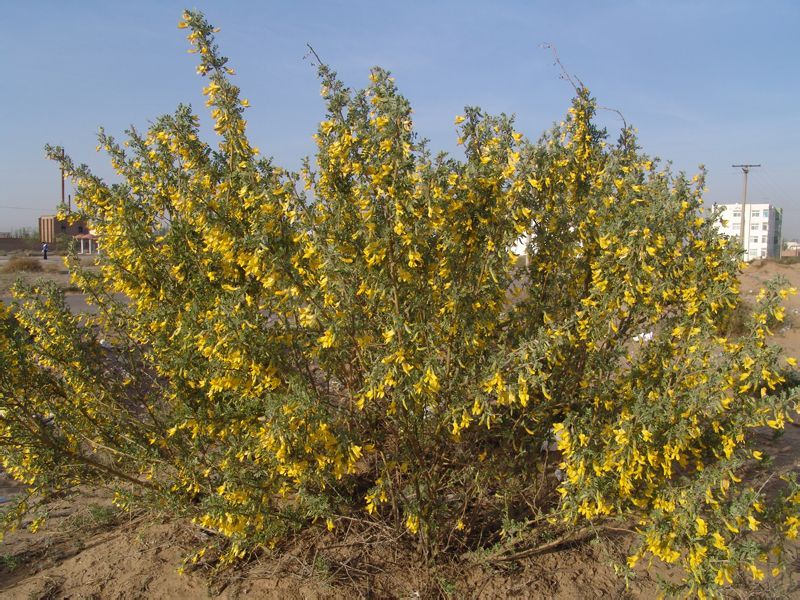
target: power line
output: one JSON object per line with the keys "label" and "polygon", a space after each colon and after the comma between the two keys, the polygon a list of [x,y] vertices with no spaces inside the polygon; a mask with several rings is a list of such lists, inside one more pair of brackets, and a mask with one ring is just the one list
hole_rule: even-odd
{"label": "power line", "polygon": [[797,194],[790,194],[780,185],[770,177],[770,172],[767,170],[763,170],[758,175],[757,180],[766,185],[775,196],[775,198],[781,200],[784,204],[797,196]]}

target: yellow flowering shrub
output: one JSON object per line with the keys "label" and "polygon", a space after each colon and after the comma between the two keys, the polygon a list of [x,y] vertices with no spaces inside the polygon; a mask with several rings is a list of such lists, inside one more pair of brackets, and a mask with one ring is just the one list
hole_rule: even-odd
{"label": "yellow flowering shrub", "polygon": [[[367,89],[353,92],[325,64],[319,67],[327,113],[316,134],[317,156],[297,174],[281,169],[249,143],[241,94],[202,14],[186,11],[180,27],[187,28],[219,142],[215,148],[200,140],[199,120],[186,105],[121,143],[101,131],[98,148],[108,153],[121,181],[110,185],[50,147],[77,187],[76,206],[101,241],[100,271],[87,270],[72,259],[73,278],[96,310],[74,316],[55,287],[17,286],[17,311],[2,318],[0,389],[3,467],[39,493],[93,481],[118,482],[118,502],[161,506],[230,538],[226,560],[278,542],[289,532],[314,525],[335,531],[341,517],[356,514],[405,530],[428,556],[491,538],[509,518],[530,528],[633,522],[640,540],[627,564],[655,558],[685,567],[687,587],[709,595],[744,571],[757,578],[780,562],[781,540],[798,535],[800,490],[792,479],[769,496],[742,472],[764,458],[753,446],[757,427],[783,428],[798,398],[767,339],[770,325],[784,317],[778,301],[790,291],[778,281],[765,290],[743,335],[728,336],[726,326],[738,305],[739,248],[718,233],[701,200],[703,176],[688,181],[640,152],[630,128],[613,144],[593,122],[595,101],[580,87],[564,121],[533,143],[516,131],[512,119],[470,108],[455,120],[465,160],[432,154],[413,129],[411,108],[386,71],[373,69]],[[528,241],[524,260],[510,251],[520,238]]]}

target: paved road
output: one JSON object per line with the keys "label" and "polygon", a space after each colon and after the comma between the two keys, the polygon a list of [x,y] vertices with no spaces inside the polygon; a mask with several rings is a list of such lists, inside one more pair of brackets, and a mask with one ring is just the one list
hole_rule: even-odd
{"label": "paved road", "polygon": [[[85,296],[82,294],[67,294],[65,297],[67,304],[73,313],[88,313],[93,314],[97,312],[97,307],[93,305],[87,305],[85,301]],[[0,301],[6,304],[10,305],[14,298],[10,296],[0,296]]]}

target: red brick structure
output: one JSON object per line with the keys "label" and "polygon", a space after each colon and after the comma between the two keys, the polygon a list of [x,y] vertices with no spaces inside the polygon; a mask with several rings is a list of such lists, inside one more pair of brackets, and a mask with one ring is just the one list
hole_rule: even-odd
{"label": "red brick structure", "polygon": [[89,232],[85,222],[79,221],[72,223],[65,219],[58,219],[58,217],[53,215],[39,217],[39,225],[40,243],[54,244],[58,236],[63,235],[73,237],[77,235],[86,234]]}

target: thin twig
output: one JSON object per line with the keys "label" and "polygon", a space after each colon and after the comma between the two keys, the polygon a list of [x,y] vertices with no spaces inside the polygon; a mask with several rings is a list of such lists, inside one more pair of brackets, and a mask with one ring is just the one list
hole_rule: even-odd
{"label": "thin twig", "polygon": [[496,558],[491,561],[499,563],[516,561],[521,559],[546,553],[557,549],[566,546],[582,543],[597,536],[597,531],[585,528],[573,535],[569,535],[554,541],[538,546]]}
{"label": "thin twig", "polygon": [[577,93],[580,89],[585,87],[582,81],[576,75],[571,75],[566,69],[561,61],[556,48],[552,43],[546,42],[539,45],[539,47],[551,51],[556,65],[560,68],[561,72],[560,77],[570,83]]}
{"label": "thin twig", "polygon": [[[317,62],[317,66],[322,66],[326,64],[321,59],[318,54],[312,46],[308,43],[306,45],[309,50],[309,52],[314,58]],[[309,57],[307,53],[306,58]]]}

